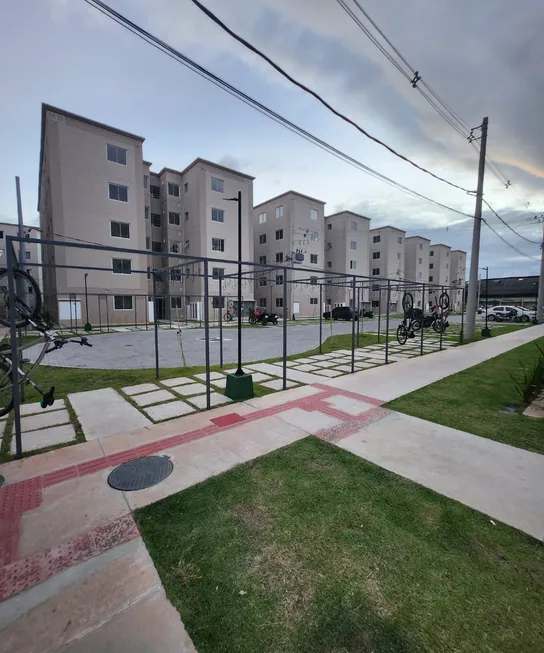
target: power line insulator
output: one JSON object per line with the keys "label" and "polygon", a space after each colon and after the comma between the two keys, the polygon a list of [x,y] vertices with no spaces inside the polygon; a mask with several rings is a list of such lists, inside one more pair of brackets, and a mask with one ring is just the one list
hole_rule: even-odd
{"label": "power line insulator", "polygon": [[415,71],[415,73],[413,77],[410,81],[411,84],[413,88],[417,88],[417,84],[420,79],[421,81],[421,77],[418,72],[419,71]]}
{"label": "power line insulator", "polygon": [[510,179],[509,181],[508,179],[505,185],[505,188],[509,188],[511,185]]}

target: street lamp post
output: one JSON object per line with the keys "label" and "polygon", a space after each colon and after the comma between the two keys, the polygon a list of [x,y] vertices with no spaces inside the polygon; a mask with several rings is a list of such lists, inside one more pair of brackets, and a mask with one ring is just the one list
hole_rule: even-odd
{"label": "street lamp post", "polygon": [[488,326],[488,266],[480,268],[486,271],[486,288],[485,311],[485,326],[481,333],[483,337],[491,337],[491,332]]}
{"label": "street lamp post", "polygon": [[92,329],[91,325],[89,321],[89,317],[88,296],[88,292],[87,281],[88,273],[85,273],[84,276],[85,295],[86,311],[86,323],[84,327],[85,331],[89,331]]}

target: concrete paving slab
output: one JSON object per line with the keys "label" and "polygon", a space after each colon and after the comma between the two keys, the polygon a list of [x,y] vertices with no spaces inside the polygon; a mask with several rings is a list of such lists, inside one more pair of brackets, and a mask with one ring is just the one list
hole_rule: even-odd
{"label": "concrete paving slab", "polygon": [[157,385],[153,383],[145,383],[124,387],[123,386],[122,390],[126,395],[130,396],[154,391],[159,389]]}
{"label": "concrete paving slab", "polygon": [[[270,389],[278,391],[283,389],[283,379],[276,379],[268,382],[261,383],[262,386]],[[292,381],[286,380],[286,388],[296,387],[298,384]]]}
{"label": "concrete paving slab", "polygon": [[544,456],[410,416],[396,413],[338,442],[339,446],[397,474],[401,475],[519,529],[541,540],[544,538]]}
{"label": "concrete paving slab", "polygon": [[369,361],[358,361],[354,366],[358,369],[366,369],[376,366],[374,365],[376,364]]}
{"label": "concrete paving slab", "polygon": [[[232,400],[224,395],[216,392],[210,392],[210,403],[211,407],[219,406],[220,405],[231,402]],[[207,398],[205,394],[203,395],[193,396],[188,399],[189,402],[195,406],[200,409],[206,409],[207,405]]]}
{"label": "concrete paving slab", "polygon": [[[287,378],[290,380],[301,383],[310,384],[320,382],[321,378],[316,375],[309,372],[302,372],[297,369],[287,368]],[[266,363],[253,364],[253,368],[257,371],[276,376],[278,376],[277,369],[274,365]]]}
{"label": "concrete paving slab", "polygon": [[362,413],[375,408],[375,405],[367,403],[361,400],[341,395],[334,395],[324,400],[324,402],[341,411],[347,414],[354,416],[360,415]]}
{"label": "concrete paving slab", "polygon": [[311,364],[303,364],[298,366],[297,370],[303,372],[310,372],[314,371],[319,368]]}
{"label": "concrete paving slab", "polygon": [[142,407],[147,406],[158,403],[167,401],[175,398],[175,395],[167,390],[157,390],[157,391],[146,393],[139,395],[133,396],[133,401],[138,405]]}
{"label": "concrete paving slab", "polygon": [[160,381],[161,384],[169,387],[178,386],[186,384],[194,383],[194,380],[192,378],[184,377],[174,377],[176,378],[165,379]]}
{"label": "concrete paving slab", "polygon": [[332,378],[345,375],[344,374],[344,373],[338,370],[332,369],[333,370],[327,369],[323,369],[319,370],[316,370],[315,374],[325,377],[330,378]]}
{"label": "concrete paving slab", "polygon": [[293,408],[282,412],[277,415],[278,418],[287,423],[304,430],[309,434],[313,434],[323,429],[330,428],[341,423],[339,419],[333,417],[317,411],[308,411],[298,408]]}
{"label": "concrete paving slab", "polygon": [[68,398],[77,416],[87,440],[102,438],[117,434],[126,432],[152,424],[142,413],[128,402],[113,388],[105,388],[103,389],[69,394]]}
{"label": "concrete paving slab", "polygon": [[[216,380],[225,378],[225,374],[220,373],[220,372],[213,371],[211,372],[210,373],[210,379],[212,380]],[[205,382],[206,380],[206,374],[204,373],[200,374],[192,375],[196,378],[200,380]]]}
{"label": "concrete paving slab", "polygon": [[206,385],[199,383],[193,383],[188,385],[178,386],[172,388],[173,391],[183,396],[189,396],[201,394],[206,392]]}
{"label": "concrete paving slab", "polygon": [[[246,404],[257,410],[275,407],[283,404],[288,401],[292,401],[305,398],[323,392],[318,388],[312,387],[308,385],[304,385],[292,389],[263,396],[263,397],[248,399],[243,403]],[[319,378],[319,382],[323,382],[323,378]],[[238,404],[236,407],[238,413]]]}
{"label": "concrete paving slab", "polygon": [[350,373],[351,371],[351,365],[340,365],[334,368],[337,372],[338,371],[346,373]]}
{"label": "concrete paving slab", "polygon": [[[67,424],[60,426],[55,426],[34,431],[22,433],[21,437],[22,441],[22,448],[23,452],[31,451],[63,443],[74,441],[76,436],[75,430],[72,424]],[[16,447],[15,436],[13,436],[11,443],[11,453],[16,454]]]}
{"label": "concrete paving slab", "polygon": [[[66,408],[65,399],[57,399],[53,405],[48,407],[44,409],[41,408],[40,402],[25,404],[20,405],[20,413],[22,417],[25,416],[40,413],[44,413],[56,411]],[[3,419],[7,419],[6,415]]]}
{"label": "concrete paving slab", "polygon": [[[44,429],[50,426],[65,424],[70,422],[70,416],[67,410],[61,408],[61,410],[49,412],[42,414],[31,415],[26,417],[21,418],[21,429],[24,433],[40,429]],[[13,425],[13,433],[15,429]]]}
{"label": "concrete paving slab", "polygon": [[[273,378],[272,376],[259,372],[256,372],[252,373],[252,378],[254,383],[260,383],[264,381],[267,381]],[[280,374],[281,374],[281,369],[276,375],[276,376]]]}
{"label": "concrete paving slab", "polygon": [[300,358],[295,361],[298,365],[303,364],[309,364],[313,363],[312,358],[304,357],[305,358]]}
{"label": "concrete paving slab", "polygon": [[[295,361],[286,361],[286,367],[297,367],[299,363]],[[277,362],[273,364],[280,367],[283,367],[283,362]]]}
{"label": "concrete paving slab", "polygon": [[225,389],[226,387],[226,382],[227,384],[226,378],[222,378],[212,381],[211,380],[211,385],[218,388]]}
{"label": "concrete paving slab", "polygon": [[195,409],[181,400],[177,400],[147,408],[145,412],[149,417],[155,421],[159,421],[179,417],[194,412]]}

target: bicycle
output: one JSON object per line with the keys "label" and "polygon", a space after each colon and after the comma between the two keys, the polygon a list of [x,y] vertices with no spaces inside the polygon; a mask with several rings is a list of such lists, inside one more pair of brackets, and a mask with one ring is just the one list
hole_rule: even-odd
{"label": "bicycle", "polygon": [[227,322],[233,321],[232,320],[235,315],[235,313],[232,309],[234,308],[234,302],[230,299],[227,303],[227,310],[223,316],[223,320]]}
{"label": "bicycle", "polygon": [[[413,309],[413,297],[411,293],[404,293],[402,301],[402,305],[404,314],[404,318],[401,324],[397,328],[397,340],[399,344],[404,345],[408,338],[412,338],[415,336],[415,332],[422,328],[421,313],[421,309]],[[415,312],[419,310],[419,314]]]}
{"label": "bicycle", "polygon": [[[54,404],[54,386],[45,391],[33,381],[32,377],[46,354],[59,349],[69,343],[92,347],[86,337],[66,338],[57,332],[50,330],[40,314],[42,302],[41,295],[38,285],[31,275],[21,270],[14,270],[14,281],[29,284],[33,291],[28,293],[30,299],[26,301],[15,293],[14,303],[16,316],[15,326],[19,329],[29,325],[41,334],[43,341],[43,348],[26,372],[23,367],[25,362],[17,363],[17,382],[20,386],[29,385],[35,389],[41,396],[40,404],[43,409]],[[0,344],[0,417],[9,413],[13,406],[13,366],[11,344]],[[0,268],[0,324],[10,327],[9,311],[10,305],[7,281],[7,270]],[[40,339],[40,335],[34,340],[17,348],[19,354],[35,346]]]}

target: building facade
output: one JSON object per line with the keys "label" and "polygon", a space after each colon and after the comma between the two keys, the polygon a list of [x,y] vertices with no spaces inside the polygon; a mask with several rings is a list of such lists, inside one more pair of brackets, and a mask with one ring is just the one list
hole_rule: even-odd
{"label": "building facade", "polygon": [[431,244],[429,252],[429,284],[435,287],[429,293],[427,300],[428,307],[436,305],[441,292],[441,287],[448,288],[451,284],[451,247],[444,244]]}
{"label": "building facade", "polygon": [[317,317],[324,309],[319,304],[319,279],[323,278],[322,271],[325,259],[324,237],[325,231],[324,202],[293,191],[289,191],[254,207],[253,217],[254,223],[254,261],[263,265],[284,265],[290,268],[287,272],[287,306],[284,306],[283,285],[285,281],[283,271],[267,271],[264,267],[255,285],[256,302],[259,307],[295,319],[299,317]]}
{"label": "building facade", "polygon": [[[41,246],[35,243],[25,242],[24,247],[24,258],[20,264],[20,267],[33,276],[37,282],[40,289],[43,291],[42,267],[39,267],[42,261],[41,252]],[[18,224],[9,222],[0,222],[0,268],[4,268],[7,266],[6,255],[6,238],[9,236],[18,236]],[[25,225],[23,230],[25,238],[39,239],[41,235],[40,229],[34,226]],[[14,243],[16,257],[19,262],[20,249],[18,243]]]}
{"label": "building facade", "polygon": [[391,226],[383,227],[369,230],[369,260],[370,276],[376,278],[376,284],[372,285],[371,300],[373,310],[387,311],[387,300],[388,284],[390,289],[389,310],[394,313],[402,312],[402,297],[404,290],[397,282],[404,279],[405,259],[405,231]]}
{"label": "building facade", "polygon": [[[327,273],[342,275],[350,275],[369,276],[369,231],[370,219],[359,214],[349,211],[344,211],[325,217],[325,269]],[[324,302],[327,307],[346,306],[353,307],[352,278],[333,277],[327,277],[327,282]],[[355,300],[358,309],[364,309],[370,307],[370,290],[369,283],[358,280],[357,284],[359,288]]]}
{"label": "building facade", "polygon": [[414,298],[414,306],[418,308],[424,308],[425,303],[423,287],[418,284],[428,284],[429,268],[429,258],[430,240],[426,238],[418,236],[413,236],[405,238],[405,264],[404,277],[407,282],[413,282],[413,287],[410,291]]}
{"label": "building facade", "polygon": [[451,283],[450,285],[455,287],[455,290],[450,290],[450,302],[453,310],[457,312],[461,311],[463,307],[463,293],[465,285],[466,275],[466,252],[461,250],[451,250],[450,257],[451,261],[450,264],[451,272],[450,279]]}

